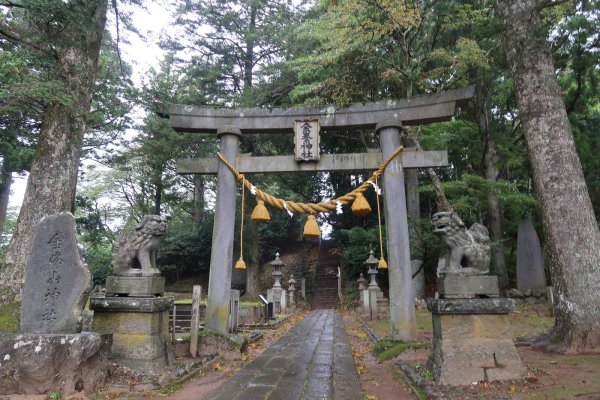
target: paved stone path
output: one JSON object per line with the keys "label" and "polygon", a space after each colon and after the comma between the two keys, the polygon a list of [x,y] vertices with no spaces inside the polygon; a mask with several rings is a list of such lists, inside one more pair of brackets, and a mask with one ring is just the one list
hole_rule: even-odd
{"label": "paved stone path", "polygon": [[313,311],[260,355],[222,385],[215,393],[207,398],[211,400],[262,400],[266,398],[270,400],[321,400],[325,399],[346,400],[358,400],[363,399],[359,379],[341,314],[331,309],[322,309]]}

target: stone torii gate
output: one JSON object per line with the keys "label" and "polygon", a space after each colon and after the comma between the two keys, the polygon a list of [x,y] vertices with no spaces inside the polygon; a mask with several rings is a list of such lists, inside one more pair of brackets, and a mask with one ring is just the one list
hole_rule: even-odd
{"label": "stone torii gate", "polygon": [[[220,151],[228,161],[242,173],[344,171],[374,170],[401,145],[400,131],[403,125],[420,125],[449,120],[454,114],[456,106],[468,101],[473,96],[473,86],[440,94],[396,101],[387,101],[337,108],[332,106],[283,109],[219,109],[180,105],[172,106],[170,110],[171,126],[177,131],[216,134],[220,141]],[[447,166],[447,151],[417,151],[413,149],[402,152],[388,165],[382,177],[385,211],[389,273],[390,318],[392,323],[392,337],[397,340],[410,341],[416,338],[416,325],[412,291],[412,280],[403,168],[418,168]],[[227,335],[232,271],[237,186],[235,178],[231,171],[215,157],[211,158],[177,160],[177,172],[181,174],[218,174],[206,318],[206,328]],[[297,120],[319,120],[322,132],[339,129],[374,129],[379,136],[381,152],[357,154],[323,154],[318,162],[298,163],[293,156],[253,157],[238,154],[239,141],[243,133],[291,133]]]}

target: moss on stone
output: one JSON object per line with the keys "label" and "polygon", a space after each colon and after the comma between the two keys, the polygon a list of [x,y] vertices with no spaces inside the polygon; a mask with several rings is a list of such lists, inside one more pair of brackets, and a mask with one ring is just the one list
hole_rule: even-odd
{"label": "moss on stone", "polygon": [[425,348],[429,347],[429,343],[419,342],[406,342],[396,341],[385,339],[377,342],[375,345],[373,350],[378,359],[380,363],[396,357],[396,356],[409,349],[418,349]]}
{"label": "moss on stone", "polygon": [[20,309],[20,301],[15,303],[11,303],[5,304],[0,305],[0,332],[5,333],[19,333]]}

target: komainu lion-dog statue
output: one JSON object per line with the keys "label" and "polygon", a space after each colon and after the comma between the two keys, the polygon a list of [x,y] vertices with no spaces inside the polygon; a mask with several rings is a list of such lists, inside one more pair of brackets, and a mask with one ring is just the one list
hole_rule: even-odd
{"label": "komainu lion-dog statue", "polygon": [[166,227],[166,222],[165,218],[158,215],[145,215],[136,228],[136,232],[132,235],[122,234],[113,247],[112,260],[114,274],[118,276],[158,276],[162,273],[156,268],[156,252],[159,244],[165,233]]}
{"label": "komainu lion-dog statue", "polygon": [[447,251],[445,256],[441,257],[438,263],[437,277],[447,274],[470,275],[483,275],[489,273],[490,263],[490,254],[491,244],[487,228],[481,224],[475,223],[468,230],[458,215],[454,212],[438,212],[432,216],[433,232],[440,237],[445,246]]}

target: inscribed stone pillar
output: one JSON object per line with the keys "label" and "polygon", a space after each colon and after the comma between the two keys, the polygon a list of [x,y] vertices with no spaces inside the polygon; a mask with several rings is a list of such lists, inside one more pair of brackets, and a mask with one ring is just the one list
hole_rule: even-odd
{"label": "inscribed stone pillar", "polygon": [[[210,268],[206,317],[206,325],[207,329],[224,335],[228,334],[229,311],[233,252],[237,187],[235,176],[224,163],[220,162],[218,168],[217,185]],[[217,135],[220,139],[220,152],[235,168],[241,132],[236,126],[224,126],[218,130]]]}
{"label": "inscribed stone pillar", "polygon": [[[389,274],[390,319],[392,324],[392,339],[397,340],[409,341],[416,339],[416,324],[413,298],[412,279],[407,215],[403,168],[399,158],[395,158],[388,165],[383,175],[383,184],[384,204],[387,239]],[[401,121],[396,119],[388,119],[377,124],[376,131],[379,135],[383,159],[387,159],[401,144],[400,135]]]}
{"label": "inscribed stone pillar", "polygon": [[546,289],[546,281],[545,277],[542,251],[539,239],[531,220],[527,219],[519,221],[517,244],[517,266],[516,270],[517,276],[517,287],[520,290],[535,289]]}
{"label": "inscribed stone pillar", "polygon": [[66,333],[76,333],[81,331],[80,318],[91,287],[91,281],[89,269],[81,259],[76,240],[76,228],[74,216],[68,212],[45,217],[38,223],[25,275],[25,281],[20,318],[20,327],[22,333],[41,333],[45,334]]}

